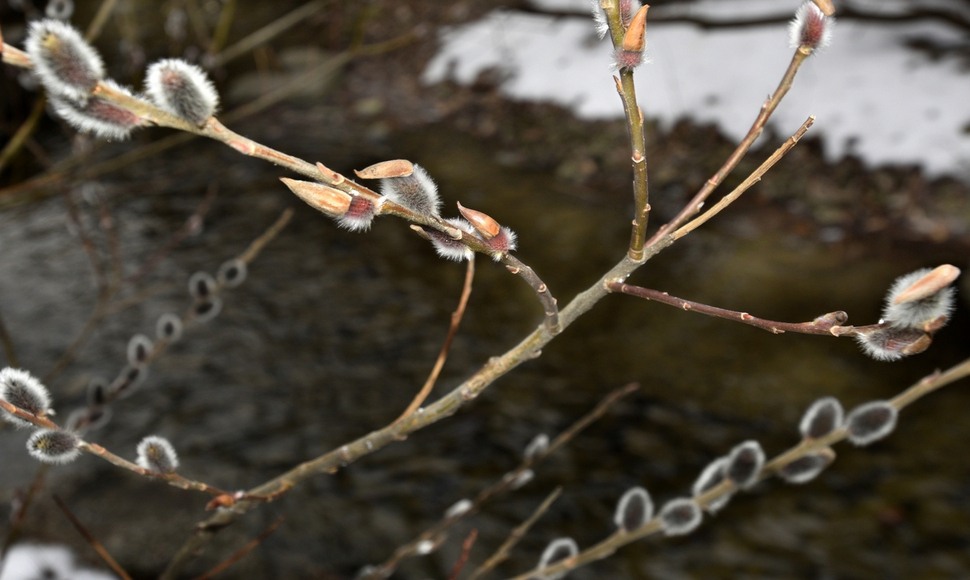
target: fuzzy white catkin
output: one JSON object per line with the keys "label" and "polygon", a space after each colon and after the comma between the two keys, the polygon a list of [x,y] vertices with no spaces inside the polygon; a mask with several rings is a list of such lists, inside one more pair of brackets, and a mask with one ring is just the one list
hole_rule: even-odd
{"label": "fuzzy white catkin", "polygon": [[166,59],[153,63],[146,72],[145,87],[146,93],[155,104],[168,112],[201,127],[215,113],[219,103],[218,93],[205,72],[199,67],[180,59]]}
{"label": "fuzzy white catkin", "polygon": [[[34,415],[42,415],[48,412],[51,404],[51,399],[47,388],[28,371],[8,367],[0,371],[0,399]],[[2,418],[18,427],[33,426],[30,422],[3,411]]]}

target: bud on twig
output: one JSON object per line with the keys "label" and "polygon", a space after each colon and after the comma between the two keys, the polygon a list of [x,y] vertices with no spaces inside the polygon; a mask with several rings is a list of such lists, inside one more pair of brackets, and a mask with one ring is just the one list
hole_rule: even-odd
{"label": "bud on twig", "polygon": [[843,419],[843,410],[839,401],[833,397],[825,397],[815,401],[804,414],[799,426],[799,430],[803,438],[810,439],[818,439],[828,435],[841,426]]}
{"label": "bud on twig", "polygon": [[635,487],[626,491],[619,501],[614,516],[614,522],[618,528],[626,532],[640,528],[653,518],[653,504],[649,494],[643,487]]}
{"label": "bud on twig", "polygon": [[[7,367],[0,371],[0,399],[4,400],[18,408],[39,417],[46,415],[50,409],[51,401],[49,393],[46,387],[30,373],[24,370]],[[32,424],[25,420],[3,411],[3,419],[17,426],[32,426]]]}
{"label": "bud on twig", "polygon": [[883,438],[887,436],[894,430],[898,415],[897,409],[887,401],[874,401],[861,405],[850,412],[845,421],[849,441],[859,446],[864,446]]}
{"label": "bud on twig", "polygon": [[[52,94],[50,100],[55,112],[62,118],[79,131],[93,134],[98,137],[108,140],[121,140],[127,138],[133,129],[143,125],[143,119],[135,113],[99,96],[90,97],[79,102],[72,98]],[[104,80],[104,84],[109,86],[111,90],[133,97],[129,90],[109,80]]]}
{"label": "bud on twig", "polygon": [[790,47],[805,50],[810,52],[828,45],[831,39],[834,18],[827,17],[814,2],[806,1],[797,11],[789,27]]}
{"label": "bud on twig", "polygon": [[217,273],[217,280],[223,287],[232,288],[236,288],[244,282],[247,276],[248,270],[247,263],[243,260],[236,258],[224,262],[220,267]]}
{"label": "bud on twig", "polygon": [[77,436],[72,433],[63,430],[39,429],[33,433],[27,442],[27,449],[31,456],[42,462],[52,464],[61,464],[70,462],[77,458],[80,453],[78,446],[80,442]]}
{"label": "bud on twig", "polygon": [[758,478],[765,461],[765,454],[758,442],[750,439],[734,447],[729,455],[727,464],[725,468],[725,476],[741,489],[748,489],[758,482]]}
{"label": "bud on twig", "polygon": [[351,195],[323,184],[286,178],[280,178],[283,183],[295,194],[312,207],[332,217],[340,217],[346,214],[350,208],[353,199]]}
{"label": "bud on twig", "polygon": [[214,115],[219,103],[218,93],[205,72],[199,67],[180,59],[165,59],[154,63],[148,68],[145,81],[146,93],[157,106],[197,126],[201,126]]}
{"label": "bud on twig", "polygon": [[45,19],[31,23],[25,46],[27,52],[33,61],[35,72],[47,91],[51,94],[84,102],[95,87],[104,77],[104,65],[98,53],[86,42],[78,31],[71,26],[55,19]]}
{"label": "bud on twig", "polygon": [[694,500],[689,498],[680,498],[668,501],[660,511],[659,516],[664,534],[668,536],[677,536],[689,534],[699,526],[702,520],[702,511]]}
{"label": "bud on twig", "polygon": [[794,460],[779,469],[778,474],[785,482],[792,484],[801,484],[809,482],[820,474],[835,458],[835,454],[830,448],[826,448],[816,453],[805,455]]}
{"label": "bud on twig", "polygon": [[142,334],[136,334],[129,341],[127,349],[127,358],[130,365],[135,366],[140,366],[145,365],[152,353],[153,347],[152,341],[146,336]]}
{"label": "bud on twig", "polygon": [[[578,554],[579,550],[577,543],[571,538],[559,538],[551,542],[543,552],[538,565],[540,569],[553,565],[565,559],[570,558]],[[566,573],[558,573],[551,575],[542,575],[541,578],[548,580],[552,580],[564,577]]]}
{"label": "bud on twig", "polygon": [[[702,472],[697,479],[692,487],[692,494],[695,499],[711,489],[722,483],[726,477],[727,458],[721,457],[710,463]],[[724,494],[712,500],[707,504],[706,509],[709,513],[715,513],[725,506],[731,498],[731,494]]]}
{"label": "bud on twig", "polygon": [[952,265],[946,264],[931,270],[927,268],[921,269],[900,277],[895,280],[887,294],[883,317],[886,322],[893,326],[925,329],[930,326],[945,323],[953,310],[955,292],[951,285],[960,274],[960,270]]}
{"label": "bud on twig", "polygon": [[175,472],[179,464],[177,455],[173,447],[168,440],[161,437],[152,435],[144,438],[140,441],[137,447],[137,464],[142,467],[153,472],[165,474]]}
{"label": "bud on twig", "polygon": [[406,160],[399,159],[378,163],[359,171],[354,171],[359,177],[367,179],[381,179],[381,193],[389,200],[416,213],[426,216],[438,217],[441,205],[436,186],[431,178],[423,168]]}

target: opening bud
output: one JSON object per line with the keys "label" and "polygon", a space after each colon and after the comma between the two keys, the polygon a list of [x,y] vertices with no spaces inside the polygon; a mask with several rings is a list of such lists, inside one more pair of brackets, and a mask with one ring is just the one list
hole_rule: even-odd
{"label": "opening bud", "polygon": [[680,498],[668,501],[662,508],[659,514],[662,530],[666,536],[677,536],[689,534],[699,526],[702,520],[702,512],[695,500],[688,498]]}
{"label": "opening bud", "polygon": [[828,45],[831,39],[834,18],[828,17],[814,2],[807,1],[799,7],[789,27],[790,47],[805,50],[810,52]]}
{"label": "opening bud", "polygon": [[377,214],[384,199],[380,198],[376,203],[369,198],[359,195],[351,198],[350,203],[345,213],[337,218],[338,225],[343,228],[352,231],[366,231],[370,228],[374,218]]}
{"label": "opening bud", "polygon": [[58,20],[49,18],[31,23],[25,45],[26,51],[33,61],[36,74],[47,91],[51,94],[84,102],[95,87],[104,77],[104,66],[100,57],[93,47],[89,45],[75,28]]}
{"label": "opening bud", "polygon": [[[45,386],[27,371],[8,367],[0,371],[0,399],[6,401],[22,410],[39,417],[46,415],[50,409],[51,401],[49,393]],[[3,418],[12,424],[19,426],[33,426],[29,422],[3,411]]]}
{"label": "opening bud", "polygon": [[439,217],[441,203],[435,183],[422,167],[404,160],[396,160],[377,164],[358,172],[358,176],[373,175],[381,180],[381,193],[389,200],[416,213],[427,216]]}
{"label": "opening bud", "polygon": [[[438,255],[446,259],[458,261],[470,260],[473,256],[474,252],[459,240],[451,237],[447,234],[436,230],[422,228],[418,226],[412,226],[413,229],[428,239],[432,244]],[[474,228],[467,222],[459,218],[449,218],[444,221],[459,230],[471,234]]]}
{"label": "opening bud", "polygon": [[903,328],[886,325],[882,325],[867,329],[857,328],[854,337],[857,342],[867,355],[877,360],[884,361],[892,361],[923,352],[928,348],[932,341],[931,335],[921,329]]}
{"label": "opening bud", "polygon": [[626,532],[630,532],[643,526],[653,518],[653,503],[649,494],[643,487],[635,487],[626,491],[619,501],[614,516],[614,522],[618,528]]}
{"label": "opening bud", "polygon": [[61,464],[70,462],[77,458],[80,453],[78,447],[80,440],[76,435],[70,432],[59,430],[40,429],[33,433],[27,442],[27,449],[31,456],[42,462],[52,464]]}
{"label": "opening bud", "polygon": [[646,43],[645,38],[646,16],[650,5],[645,5],[639,8],[632,18],[624,35],[621,46],[624,51],[643,52]]}
{"label": "opening bud", "polygon": [[173,447],[168,440],[161,437],[152,435],[144,438],[140,441],[137,447],[137,464],[143,468],[154,472],[163,474],[175,472],[179,464],[177,455]]}
{"label": "opening bud", "polygon": [[145,82],[147,94],[156,105],[166,111],[198,126],[202,125],[215,114],[219,102],[218,93],[205,72],[199,67],[180,59],[166,59],[153,63],[147,70]]}
{"label": "opening bud", "polygon": [[353,198],[350,194],[319,183],[296,180],[288,178],[281,178],[282,182],[295,194],[312,207],[330,216],[339,218],[348,212]]}
{"label": "opening bud", "polygon": [[946,264],[931,270],[927,268],[918,270],[898,278],[893,283],[886,297],[886,303],[883,313],[883,320],[892,326],[925,329],[931,328],[937,329],[947,322],[954,307],[955,290],[950,286],[960,274],[959,268]]}

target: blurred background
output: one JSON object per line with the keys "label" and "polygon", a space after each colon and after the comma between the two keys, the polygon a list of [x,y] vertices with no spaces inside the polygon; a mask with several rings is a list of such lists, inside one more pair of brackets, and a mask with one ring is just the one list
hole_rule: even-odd
{"label": "blurred background", "polygon": [[[0,315],[7,337],[0,361],[46,377],[61,419],[83,403],[88,382],[119,373],[132,334],[153,334],[157,316],[188,307],[187,278],[237,255],[288,207],[297,211],[293,221],[251,266],[248,282],[226,294],[219,318],[191,330],[157,362],[139,393],[114,405],[112,421],[87,437],[130,459],[143,435],[164,435],[180,452],[183,474],[228,489],[244,489],[393,421],[418,391],[436,356],[460,291],[464,267],[443,261],[399,220],[380,218],[366,235],[345,232],[291,195],[277,180],[287,173],[210,141],[174,138],[171,130],[145,128],[123,143],[96,142],[42,111],[32,79],[6,65],[0,77],[0,135],[5,146],[28,123],[28,138],[4,159],[0,179]],[[403,157],[422,164],[437,181],[449,216],[456,202],[487,212],[519,233],[519,253],[564,305],[624,254],[632,205],[627,137],[609,66],[609,47],[595,38],[587,2],[461,1],[274,2],[175,0],[157,4],[118,0],[95,42],[115,80],[138,88],[146,65],[162,57],[182,57],[208,68],[222,96],[220,120],[259,142],[346,173],[384,159]],[[893,396],[925,375],[965,359],[969,319],[963,292],[954,318],[927,352],[895,364],[868,360],[851,341],[762,331],[622,296],[609,297],[528,363],[493,385],[466,410],[329,476],[321,476],[223,530],[188,572],[207,571],[283,515],[283,526],[223,577],[350,578],[439,520],[446,508],[505,475],[536,433],[558,434],[618,386],[637,381],[642,387],[537,469],[536,479],[457,527],[438,552],[402,563],[397,578],[447,577],[470,530],[478,530],[467,571],[483,561],[557,484],[564,492],[495,576],[530,570],[548,541],[568,534],[585,547],[611,533],[614,504],[627,488],[642,484],[658,502],[686,494],[703,466],[745,439],[757,439],[771,455],[796,443],[799,416],[817,398],[836,395],[846,407]],[[970,111],[967,106],[970,2],[840,2],[833,44],[807,62],[773,124],[722,190],[737,184],[811,113],[819,118],[807,138],[738,203],[646,265],[630,281],[679,296],[776,320],[804,321],[841,308],[856,325],[877,322],[885,290],[899,274],[944,263],[968,267]],[[970,428],[958,410],[970,402],[959,383],[907,409],[894,436],[863,450],[840,445],[838,460],[821,477],[800,487],[765,481],[683,539],[650,538],[574,574],[570,578],[855,578],[966,577],[970,572],[970,466],[962,459]],[[648,63],[638,71],[647,134],[653,228],[664,222],[716,171],[776,85],[791,55],[786,27],[797,1],[657,2],[650,11]],[[88,456],[47,472],[21,524],[0,527],[9,541],[67,545],[84,568],[105,568],[51,499],[59,495],[133,577],[155,578],[200,518],[208,498],[147,481]],[[440,396],[540,323],[542,314],[529,289],[498,265],[479,259],[472,299],[436,392]],[[0,514],[10,523],[39,470],[23,449],[27,433],[7,427],[0,434]],[[4,42],[21,47],[27,21],[44,16],[45,2],[5,0],[0,6]],[[101,3],[83,3],[68,18],[82,30],[92,22]],[[99,279],[128,281],[99,309]],[[275,36],[265,28],[299,9],[298,17]]]}

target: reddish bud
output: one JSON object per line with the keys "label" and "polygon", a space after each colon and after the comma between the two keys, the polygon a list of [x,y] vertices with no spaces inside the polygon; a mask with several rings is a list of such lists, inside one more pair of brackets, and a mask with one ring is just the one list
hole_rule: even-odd
{"label": "reddish bud", "polygon": [[[51,103],[57,115],[82,132],[90,133],[100,138],[108,140],[119,140],[127,138],[133,129],[143,125],[143,119],[133,112],[101,97],[91,97],[79,102],[67,97],[51,96]],[[128,90],[110,80],[104,80],[104,84],[109,85],[111,89],[132,96]]]}
{"label": "reddish bud", "polygon": [[831,31],[835,19],[827,17],[813,2],[805,2],[798,10],[789,27],[790,45],[794,48],[804,48],[810,51],[827,46],[831,39]]}

